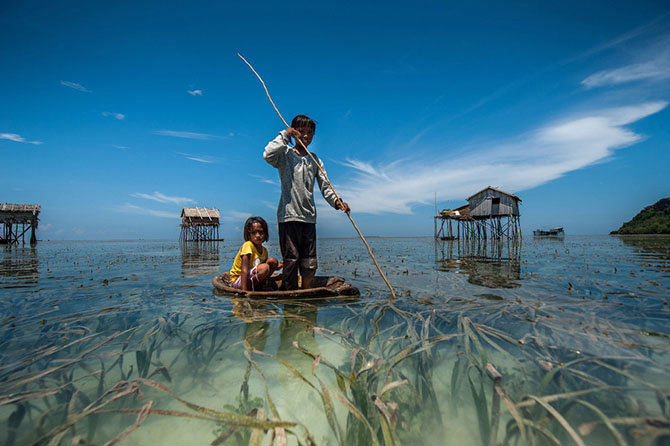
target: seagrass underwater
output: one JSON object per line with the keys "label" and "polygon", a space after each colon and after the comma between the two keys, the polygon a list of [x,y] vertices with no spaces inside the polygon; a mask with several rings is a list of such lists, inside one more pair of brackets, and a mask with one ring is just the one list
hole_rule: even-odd
{"label": "seagrass underwater", "polygon": [[[567,236],[560,239],[524,239],[521,244],[435,241],[431,238],[370,238],[369,243],[399,298],[394,301],[362,244],[356,239],[319,239],[319,274],[341,276],[361,291],[360,298],[250,301],[214,291],[210,279],[229,268],[241,241],[181,244],[171,241],[41,242],[37,247],[0,248],[0,420],[0,444],[104,444],[117,441],[124,445],[239,444],[441,445],[554,444],[666,444],[670,439],[670,323],[670,237]],[[273,240],[265,244],[271,255],[280,251]]]}

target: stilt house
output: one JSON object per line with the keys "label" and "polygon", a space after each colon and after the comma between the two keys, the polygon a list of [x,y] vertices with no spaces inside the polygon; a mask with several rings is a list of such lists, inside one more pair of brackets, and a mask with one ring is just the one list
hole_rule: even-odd
{"label": "stilt house", "polygon": [[469,201],[470,215],[474,218],[488,218],[506,216],[520,216],[519,209],[519,204],[522,200],[517,196],[513,194],[504,192],[490,186],[467,198],[468,203]]}
{"label": "stilt house", "polygon": [[206,208],[193,207],[189,208],[183,208],[181,214],[182,221],[181,228],[180,241],[222,241],[219,237],[220,213],[218,209],[212,208]]}
{"label": "stilt house", "polygon": [[[469,204],[455,210],[445,210],[435,217],[435,238],[444,239],[490,239],[521,239],[521,234],[519,204],[522,200],[516,195],[502,191],[493,187],[489,186],[467,198]],[[457,226],[455,232],[452,226],[454,220]],[[441,220],[440,227],[438,231],[438,220]]]}
{"label": "stilt house", "polygon": [[37,244],[36,231],[39,222],[38,216],[41,208],[39,204],[34,205],[26,204],[0,204],[0,244],[18,244],[20,240],[25,245],[25,234],[30,230],[30,244],[33,245]]}

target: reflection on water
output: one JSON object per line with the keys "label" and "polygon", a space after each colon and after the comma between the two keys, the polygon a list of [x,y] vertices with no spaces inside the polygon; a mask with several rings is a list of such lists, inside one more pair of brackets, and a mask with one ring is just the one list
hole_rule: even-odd
{"label": "reflection on water", "polygon": [[5,254],[0,260],[0,289],[22,287],[29,285],[37,284],[39,280],[39,261],[36,247],[32,247],[28,248],[24,247],[4,246],[2,248]]}
{"label": "reflection on water", "polygon": [[618,238],[622,241],[624,245],[630,246],[636,248],[637,256],[643,261],[648,260],[647,265],[652,263],[658,267],[658,271],[667,273],[670,272],[670,265],[667,264],[670,262],[670,237],[664,236],[619,236]]}
{"label": "reflection on water", "polygon": [[184,242],[180,244],[182,260],[182,274],[184,277],[189,276],[195,276],[203,274],[207,274],[216,275],[219,270],[219,242],[209,241],[202,241],[198,242]]}
{"label": "reflection on water", "polygon": [[446,242],[435,245],[432,238],[372,238],[371,246],[401,298],[393,301],[358,240],[319,240],[320,272],[345,277],[363,291],[359,300],[292,301],[239,299],[213,290],[210,280],[234,255],[239,245],[211,247],[183,246],[170,242],[43,242],[37,250],[0,250],[0,445],[128,444],[270,444],[443,445],[667,444],[670,425],[670,310],[669,238],[637,239],[567,236],[564,241],[527,240],[521,245]]}
{"label": "reflection on water", "polygon": [[490,288],[517,288],[521,286],[518,282],[521,278],[521,242],[508,240],[493,241],[481,240],[451,240],[445,241],[435,240],[438,267],[441,271],[467,274],[469,283]]}

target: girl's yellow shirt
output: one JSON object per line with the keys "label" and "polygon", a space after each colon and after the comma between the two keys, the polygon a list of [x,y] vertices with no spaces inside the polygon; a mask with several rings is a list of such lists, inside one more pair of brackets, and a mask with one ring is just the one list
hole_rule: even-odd
{"label": "girl's yellow shirt", "polygon": [[234,260],[233,265],[229,273],[231,282],[235,281],[241,275],[242,257],[243,256],[251,253],[250,265],[249,270],[261,263],[267,262],[268,256],[268,252],[266,248],[262,246],[262,252],[258,252],[254,244],[250,241],[246,241],[241,247]]}

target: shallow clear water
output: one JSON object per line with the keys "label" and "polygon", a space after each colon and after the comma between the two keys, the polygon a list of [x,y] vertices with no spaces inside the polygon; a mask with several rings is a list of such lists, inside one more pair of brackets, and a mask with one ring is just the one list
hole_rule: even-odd
{"label": "shallow clear water", "polygon": [[[41,242],[36,248],[3,246],[0,252],[0,426],[0,444],[103,444],[119,438],[123,445],[174,444],[248,444],[263,436],[262,444],[295,444],[501,444],[665,444],[670,427],[670,309],[670,238],[567,237],[562,239],[524,239],[522,245],[440,242],[427,238],[372,238],[368,241],[399,298],[394,301],[359,239],[324,239],[319,241],[319,274],[343,276],[362,291],[359,299],[304,301],[247,301],[215,293],[210,278],[229,267],[241,241],[180,245],[173,241]],[[278,254],[277,246],[269,243],[270,254]]]}

